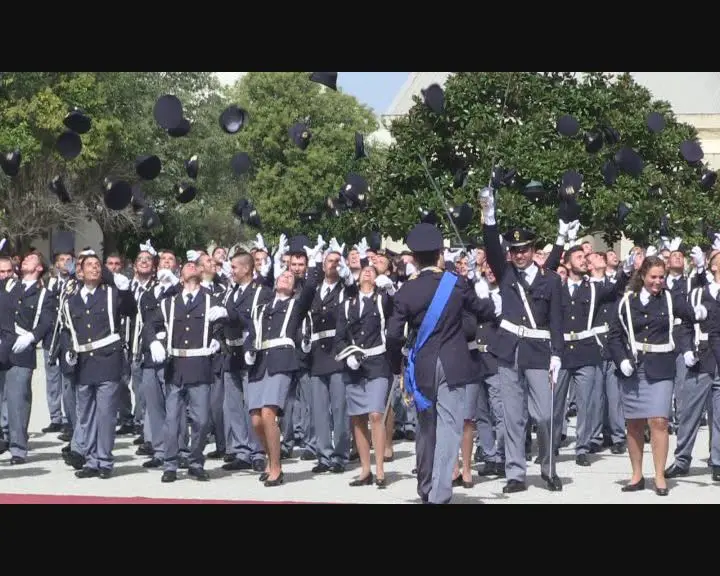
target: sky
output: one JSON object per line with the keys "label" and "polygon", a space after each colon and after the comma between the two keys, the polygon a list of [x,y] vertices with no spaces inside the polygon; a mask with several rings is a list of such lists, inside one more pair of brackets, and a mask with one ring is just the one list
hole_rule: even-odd
{"label": "sky", "polygon": [[[409,72],[338,72],[338,85],[344,93],[353,95],[362,103],[371,107],[376,114],[384,114],[408,77]],[[233,83],[243,72],[218,72],[217,74],[223,83]]]}

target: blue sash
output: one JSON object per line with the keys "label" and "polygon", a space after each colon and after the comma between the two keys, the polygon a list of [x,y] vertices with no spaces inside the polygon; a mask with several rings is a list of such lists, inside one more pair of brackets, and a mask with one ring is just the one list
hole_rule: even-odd
{"label": "blue sash", "polygon": [[443,275],[425,316],[419,328],[416,340],[408,355],[407,364],[405,372],[404,385],[408,393],[412,394],[417,410],[423,411],[431,407],[432,403],[421,393],[417,387],[415,376],[415,362],[418,353],[433,332],[441,316],[445,309],[458,278],[453,273],[445,272]]}

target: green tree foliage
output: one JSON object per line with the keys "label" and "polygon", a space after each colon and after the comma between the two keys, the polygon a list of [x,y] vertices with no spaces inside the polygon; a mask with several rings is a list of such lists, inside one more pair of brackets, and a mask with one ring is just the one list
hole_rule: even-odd
{"label": "green tree foliage", "polygon": [[[557,229],[558,187],[564,172],[572,169],[584,175],[584,186],[578,197],[582,212],[583,233],[602,233],[607,242],[617,241],[623,233],[639,241],[654,241],[662,215],[669,214],[670,232],[694,243],[703,241],[701,222],[720,223],[720,208],[713,200],[713,192],[700,187],[700,167],[689,167],[679,153],[680,142],[698,137],[692,126],[678,122],[668,103],[653,100],[648,90],[638,84],[627,74],[613,79],[606,73],[589,73],[578,78],[572,73],[457,73],[449,78],[444,89],[446,114],[437,116],[418,98],[407,116],[394,122],[391,130],[396,142],[389,150],[385,177],[377,182],[371,214],[385,232],[400,240],[420,218],[420,208],[437,211],[443,221],[446,237],[453,238],[444,208],[427,179],[421,158],[425,160],[448,205],[466,202],[475,208],[478,189],[488,185],[493,161],[507,168],[516,168],[523,184],[535,179],[544,183],[548,198],[537,202],[526,199],[521,188],[501,188],[497,194],[499,226],[523,225],[535,230],[543,241],[554,240]],[[622,146],[630,146],[645,159],[645,168],[638,180],[622,173],[613,187],[606,186],[600,168]],[[590,155],[585,149],[581,134],[602,125],[616,128],[621,142]],[[566,138],[556,132],[556,120],[564,114],[574,115],[581,127],[580,138]],[[660,134],[651,133],[646,126],[647,115],[654,110],[664,115],[667,127]],[[465,187],[453,188],[453,172],[462,166],[472,170]],[[631,204],[632,211],[621,229],[616,218],[619,202]],[[462,234],[467,238],[479,237],[482,227],[477,216]],[[656,198],[647,192],[656,184],[664,193]]]}

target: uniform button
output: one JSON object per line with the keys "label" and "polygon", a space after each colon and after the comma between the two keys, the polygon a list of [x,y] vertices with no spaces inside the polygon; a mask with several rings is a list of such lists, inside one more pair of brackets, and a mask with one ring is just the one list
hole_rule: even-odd
{"label": "uniform button", "polygon": [[88,323],[87,328],[90,329],[91,327],[90,323],[89,325]]}
{"label": "uniform button", "polygon": [[362,332],[359,334],[364,335],[364,331],[360,331]]}
{"label": "uniform button", "polygon": [[647,342],[648,338],[646,336],[644,339],[644,342]]}
{"label": "uniform button", "polygon": [[525,315],[524,317],[523,315],[522,320],[525,321],[526,319]]}
{"label": "uniform button", "polygon": [[575,320],[575,316],[571,316],[571,320]]}
{"label": "uniform button", "polygon": [[644,318],[648,318],[648,314],[644,314]]}
{"label": "uniform button", "polygon": [[189,314],[185,316],[187,317],[186,318],[190,319],[188,318],[190,318]]}
{"label": "uniform button", "polygon": [[186,331],[190,331],[190,327],[186,326],[185,329]]}
{"label": "uniform button", "polygon": [[575,301],[574,300],[570,302],[572,303],[570,304],[575,305]]}
{"label": "uniform button", "polygon": [[184,342],[185,345],[188,345],[189,343],[186,339]]}
{"label": "uniform button", "polygon": [[90,311],[88,310],[86,310],[86,315],[89,315],[90,313]]}
{"label": "uniform button", "polygon": [[569,347],[571,350],[574,349],[574,345],[569,345]]}
{"label": "uniform button", "polygon": [[87,339],[88,342],[92,342],[92,339],[90,338]]}
{"label": "uniform button", "polygon": [[93,357],[91,356],[94,356],[94,352],[90,352],[89,355],[89,356]]}

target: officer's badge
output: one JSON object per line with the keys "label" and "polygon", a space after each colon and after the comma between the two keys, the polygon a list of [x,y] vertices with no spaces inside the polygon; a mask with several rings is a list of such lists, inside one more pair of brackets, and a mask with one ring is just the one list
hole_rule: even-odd
{"label": "officer's badge", "polygon": [[520,239],[520,235],[519,231],[516,230],[513,236],[515,241],[519,241]]}

